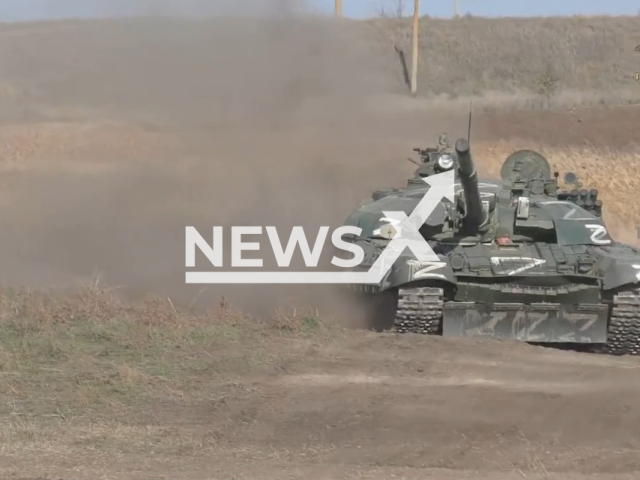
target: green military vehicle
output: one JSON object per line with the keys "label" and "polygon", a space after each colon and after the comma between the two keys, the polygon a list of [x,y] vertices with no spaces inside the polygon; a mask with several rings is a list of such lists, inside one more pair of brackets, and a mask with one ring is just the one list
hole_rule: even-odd
{"label": "green military vehicle", "polygon": [[407,247],[378,284],[352,285],[369,303],[385,326],[397,332],[458,337],[488,337],[511,338],[532,343],[572,345],[616,355],[640,354],[640,249],[613,240],[602,218],[602,204],[597,191],[582,188],[573,172],[565,175],[565,182],[580,187],[567,191],[560,189],[558,172],[552,172],[548,160],[536,151],[518,150],[505,159],[500,180],[480,182],[473,163],[468,140],[460,139],[451,147],[422,151],[423,162],[404,188],[378,190],[348,217],[344,224],[361,228],[361,233],[348,239],[363,248],[366,257],[356,271],[367,271],[402,229],[383,212],[398,211],[409,216],[431,187],[425,180],[453,171],[456,179],[453,201],[443,198],[420,227],[419,232],[437,256],[437,261],[420,262]]}

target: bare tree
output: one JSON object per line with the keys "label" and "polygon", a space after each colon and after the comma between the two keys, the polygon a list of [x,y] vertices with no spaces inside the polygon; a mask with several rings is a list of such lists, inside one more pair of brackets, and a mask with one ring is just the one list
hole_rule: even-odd
{"label": "bare tree", "polygon": [[[379,17],[387,18],[390,16],[394,16],[401,19],[404,15],[406,2],[405,0],[384,0],[379,2],[374,2],[378,5],[375,8],[376,12]],[[392,13],[387,11],[388,8],[394,12]]]}
{"label": "bare tree", "polygon": [[403,17],[405,7],[405,3],[404,0],[393,0],[393,2],[396,14],[396,17],[399,18]]}

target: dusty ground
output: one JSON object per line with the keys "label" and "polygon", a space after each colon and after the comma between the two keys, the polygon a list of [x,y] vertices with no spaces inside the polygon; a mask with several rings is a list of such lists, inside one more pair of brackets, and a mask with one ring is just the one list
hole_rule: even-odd
{"label": "dusty ground", "polygon": [[[292,225],[336,224],[373,188],[402,185],[414,167],[405,160],[413,147],[432,144],[443,129],[452,137],[466,134],[466,102],[433,105],[402,96],[402,84],[382,74],[358,47],[322,27],[303,31],[261,26],[248,39],[219,45],[213,33],[164,25],[133,30],[122,24],[112,50],[105,46],[115,33],[99,28],[82,38],[79,26],[48,24],[4,30],[21,39],[24,56],[0,55],[8,77],[28,79],[23,90],[5,88],[8,109],[0,117],[1,194],[0,279],[5,286],[28,285],[29,289],[3,290],[0,299],[0,474],[1,478],[132,479],[432,478],[437,479],[637,478],[640,466],[639,360],[578,354],[507,342],[483,342],[375,334],[352,328],[365,322],[329,288],[184,287],[183,230],[185,225],[273,224],[284,230]],[[603,192],[608,220],[620,238],[631,241],[640,213],[635,197],[640,161],[637,146],[638,107],[593,107],[570,110],[480,110],[474,115],[473,148],[482,172],[493,175],[513,148],[541,149],[557,170],[573,170]],[[92,278],[98,272],[103,279],[79,291],[43,293],[43,287],[63,287]],[[54,34],[60,32],[38,58],[39,36]],[[233,69],[206,68],[208,54]],[[99,46],[103,62],[88,60]],[[260,59],[272,50],[271,65]]]}
{"label": "dusty ground", "polygon": [[638,472],[638,359],[614,358],[543,349],[512,342],[473,341],[376,334],[347,330],[312,311],[283,311],[263,322],[226,309],[214,309],[205,316],[190,316],[169,309],[162,298],[131,311],[97,289],[43,308],[41,298],[3,299],[1,427],[0,471],[4,478],[106,478],[110,479],[299,478],[632,478]]}

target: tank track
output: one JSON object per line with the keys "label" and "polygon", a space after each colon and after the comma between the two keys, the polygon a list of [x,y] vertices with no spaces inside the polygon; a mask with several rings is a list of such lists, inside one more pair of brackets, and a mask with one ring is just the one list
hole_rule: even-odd
{"label": "tank track", "polygon": [[394,318],[393,331],[400,333],[411,333],[427,335],[441,335],[442,331],[442,312],[444,300],[444,292],[442,288],[424,287],[419,288],[400,289],[398,295],[397,310]]}
{"label": "tank track", "polygon": [[621,292],[615,295],[611,311],[608,329],[608,342],[598,352],[614,355],[640,355],[640,289],[634,289]]}
{"label": "tank track", "polygon": [[[427,335],[442,335],[442,314],[444,299],[444,292],[442,288],[426,287],[407,289],[400,289],[398,295],[397,310],[394,318],[393,331],[400,333],[411,333]],[[614,297],[608,329],[608,343],[594,350],[597,352],[612,355],[640,355],[640,288],[621,292]]]}

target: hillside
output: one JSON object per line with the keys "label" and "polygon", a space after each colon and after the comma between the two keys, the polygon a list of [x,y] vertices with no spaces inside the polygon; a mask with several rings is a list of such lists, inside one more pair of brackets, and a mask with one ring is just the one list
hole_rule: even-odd
{"label": "hillside", "polygon": [[[172,116],[189,88],[189,98],[199,98],[197,105],[186,105],[181,113],[209,117],[224,110],[225,120],[237,113],[225,91],[236,88],[238,77],[253,100],[252,110],[274,107],[284,95],[289,97],[286,106],[330,91],[333,97],[340,93],[340,101],[361,94],[407,94],[403,73],[396,46],[404,50],[409,70],[411,55],[411,20],[382,18],[364,21],[346,20],[338,25],[330,19],[305,21],[240,19],[197,21],[135,18],[126,20],[79,20],[0,24],[0,105],[3,117],[22,118],[50,117],[52,108],[63,109],[66,115],[126,108],[138,117],[167,103],[167,95],[172,95]],[[482,97],[492,107],[575,105],[580,104],[623,104],[640,102],[640,82],[635,82],[634,73],[640,70],[640,53],[633,51],[640,42],[640,17],[501,18],[497,19],[474,18],[438,19],[425,17],[421,19],[419,81],[419,95],[426,97]],[[293,98],[288,92],[292,89],[298,92]]]}
{"label": "hillside", "polygon": [[[527,95],[564,95],[567,101],[601,101],[605,103],[624,103],[640,101],[640,83],[635,81],[634,74],[640,70],[640,53],[633,51],[640,42],[640,17],[577,17],[524,18],[506,18],[494,19],[466,17],[448,20],[423,17],[421,21],[419,86],[422,94],[434,93],[455,96],[493,93]],[[410,19],[377,19],[366,22],[375,30],[381,44],[393,43],[405,50],[409,65],[411,56],[412,23]]]}

